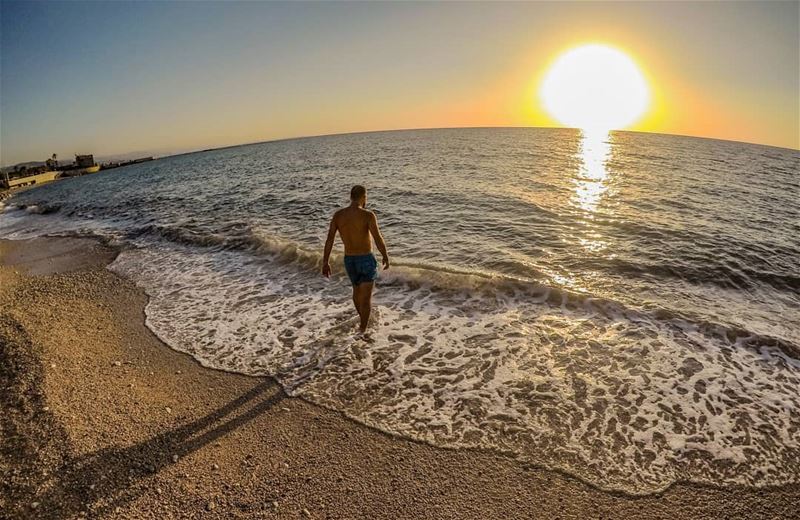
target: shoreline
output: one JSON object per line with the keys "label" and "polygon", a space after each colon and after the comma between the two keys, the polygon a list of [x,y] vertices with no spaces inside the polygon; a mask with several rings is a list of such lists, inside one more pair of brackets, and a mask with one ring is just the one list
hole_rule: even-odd
{"label": "shoreline", "polygon": [[800,483],[775,488],[715,487],[678,483],[657,494],[637,496],[601,491],[564,473],[528,466],[506,457],[482,451],[444,449],[383,433],[302,399],[288,397],[274,380],[213,370],[163,344],[144,324],[147,296],[131,282],[105,269],[118,252],[91,239],[0,240],[0,363],[4,391],[2,411],[0,511],[12,518],[437,518],[792,518],[800,498]]}

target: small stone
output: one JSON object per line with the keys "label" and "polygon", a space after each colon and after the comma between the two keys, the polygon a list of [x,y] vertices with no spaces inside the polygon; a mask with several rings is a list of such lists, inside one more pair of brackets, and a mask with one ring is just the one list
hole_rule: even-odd
{"label": "small stone", "polygon": [[39,507],[39,502],[32,502],[31,504],[31,508],[34,509],[35,509]]}
{"label": "small stone", "polygon": [[156,493],[160,495],[161,493],[162,495],[162,489],[159,487],[157,487],[155,491],[156,491]]}
{"label": "small stone", "polygon": [[273,501],[272,503],[272,507],[277,510],[279,505],[277,501]]}
{"label": "small stone", "polygon": [[116,361],[112,364],[115,365],[113,366],[120,367],[122,363],[119,361]]}
{"label": "small stone", "polygon": [[166,412],[168,413],[172,413],[172,411],[171,407],[166,407]]}
{"label": "small stone", "polygon": [[179,457],[177,454],[174,454],[172,457],[173,464],[174,463],[176,463],[178,461]]}
{"label": "small stone", "polygon": [[281,410],[288,412],[291,410],[287,407],[282,407]]}
{"label": "small stone", "polygon": [[53,362],[50,366],[52,367],[50,368],[56,368],[56,364],[54,363]]}
{"label": "small stone", "polygon": [[208,511],[212,511],[215,507],[215,506],[214,502],[208,502],[206,505],[206,510]]}
{"label": "small stone", "polygon": [[179,370],[175,372],[179,375],[183,373]]}
{"label": "small stone", "polygon": [[212,469],[215,470],[219,470],[219,465],[215,463],[213,464],[212,465]]}
{"label": "small stone", "polygon": [[96,485],[95,484],[91,484],[89,487],[90,490],[94,490],[96,487]]}
{"label": "small stone", "polygon": [[309,518],[311,517],[311,513],[307,510],[309,509],[304,508],[302,511],[303,515]]}
{"label": "small stone", "polygon": [[284,462],[283,465],[283,467],[287,469],[289,468],[289,464]]}

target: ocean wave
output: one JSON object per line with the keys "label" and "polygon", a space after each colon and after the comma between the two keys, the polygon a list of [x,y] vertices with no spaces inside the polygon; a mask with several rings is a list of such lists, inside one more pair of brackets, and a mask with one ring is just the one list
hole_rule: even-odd
{"label": "ocean wave", "polygon": [[[492,300],[523,301],[527,303],[545,303],[573,310],[594,313],[610,318],[623,318],[632,322],[656,320],[682,328],[694,328],[703,334],[738,346],[759,349],[766,346],[776,348],[790,358],[800,359],[800,347],[785,339],[759,334],[742,327],[705,320],[701,317],[664,308],[634,308],[618,301],[568,289],[547,278],[540,280],[490,273],[476,269],[468,270],[455,266],[394,259],[390,270],[381,272],[381,286],[409,292],[422,290],[440,293],[447,292],[450,300],[460,294]],[[265,256],[278,265],[290,265],[309,276],[316,276],[321,269],[323,256],[321,248],[313,248],[289,239],[258,230],[243,222],[231,222],[222,227],[219,233],[210,233],[181,226],[154,225],[141,227],[129,233],[129,237],[154,236],[178,244],[220,251],[241,251]],[[341,253],[332,253],[331,260],[334,273],[343,274]],[[678,275],[667,267],[665,271]]]}
{"label": "ocean wave", "polygon": [[[391,270],[381,272],[381,286],[400,290],[409,293],[422,290],[438,293],[451,293],[447,297],[452,299],[462,295],[493,301],[499,298],[511,302],[542,303],[614,318],[620,317],[633,322],[656,320],[683,328],[693,328],[707,336],[718,338],[728,343],[757,350],[765,346],[774,348],[791,358],[800,359],[800,346],[787,339],[757,333],[735,324],[710,321],[700,316],[661,307],[637,308],[625,303],[584,292],[571,290],[543,274],[541,278],[518,277],[456,266],[393,258]],[[215,251],[237,251],[267,258],[276,265],[287,265],[310,277],[316,276],[321,269],[323,257],[321,247],[317,248],[256,228],[245,222],[232,221],[219,225],[217,232],[210,232],[201,226],[152,224],[119,229],[105,228],[96,221],[89,226],[68,227],[60,233],[55,225],[47,233],[68,236],[87,236],[123,245],[132,243],[146,246],[154,240]],[[701,283],[715,283],[710,278],[716,271],[710,268],[708,273],[696,273],[682,265],[638,265],[615,258],[609,261],[617,273],[669,277]],[[51,215],[59,212],[60,206],[53,204],[20,204],[6,211],[21,211],[33,215]],[[343,277],[342,254],[335,252],[331,254],[333,273]],[[798,283],[797,277],[763,276],[767,280],[789,284]]]}
{"label": "ocean wave", "polygon": [[59,213],[61,206],[57,204],[39,203],[35,204],[15,203],[6,203],[5,206],[4,211],[8,212],[19,211],[23,211],[29,214],[43,215]]}
{"label": "ocean wave", "polygon": [[618,258],[596,260],[597,267],[603,267],[610,272],[637,277],[654,277],[664,279],[675,279],[689,282],[698,285],[712,285],[723,288],[736,289],[753,289],[763,284],[769,285],[780,290],[800,291],[800,274],[748,267],[731,258],[714,262],[707,262],[701,267],[695,263],[676,261],[671,263],[665,262],[656,263],[640,261],[633,262]]}

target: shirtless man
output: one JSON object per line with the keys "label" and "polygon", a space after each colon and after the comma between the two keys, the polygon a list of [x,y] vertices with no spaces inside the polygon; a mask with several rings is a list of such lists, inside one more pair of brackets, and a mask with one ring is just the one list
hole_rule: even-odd
{"label": "shirtless man", "polygon": [[390,265],[385,243],[378,226],[375,214],[365,209],[367,197],[365,187],[356,184],[351,190],[350,205],[335,212],[331,221],[324,250],[322,273],[325,277],[330,277],[331,269],[329,261],[337,230],[343,242],[345,251],[344,265],[353,287],[353,302],[360,318],[360,330],[362,334],[366,331],[371,311],[371,301],[374,282],[377,277],[377,261],[372,251],[371,235],[382,255],[383,268],[388,269]]}

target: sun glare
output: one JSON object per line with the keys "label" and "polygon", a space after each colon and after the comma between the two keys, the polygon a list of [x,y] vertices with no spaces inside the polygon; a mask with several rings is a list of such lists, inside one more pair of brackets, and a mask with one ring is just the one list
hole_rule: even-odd
{"label": "sun glare", "polygon": [[546,74],[539,92],[544,107],[551,116],[563,125],[596,132],[626,128],[640,119],[648,108],[650,101],[650,92],[644,76],[634,61],[622,51],[606,45],[592,44],[578,47],[568,51],[557,58]]}

